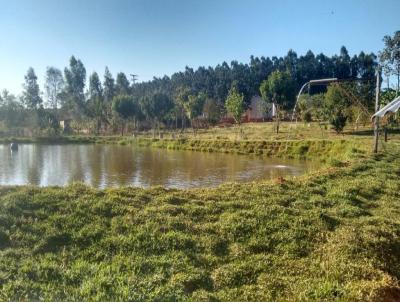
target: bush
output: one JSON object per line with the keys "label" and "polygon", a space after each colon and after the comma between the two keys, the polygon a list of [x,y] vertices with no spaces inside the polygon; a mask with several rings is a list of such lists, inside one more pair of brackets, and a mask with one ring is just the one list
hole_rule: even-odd
{"label": "bush", "polygon": [[340,109],[339,111],[334,114],[334,115],[330,120],[330,122],[333,128],[337,134],[341,133],[343,130],[346,124],[348,118]]}

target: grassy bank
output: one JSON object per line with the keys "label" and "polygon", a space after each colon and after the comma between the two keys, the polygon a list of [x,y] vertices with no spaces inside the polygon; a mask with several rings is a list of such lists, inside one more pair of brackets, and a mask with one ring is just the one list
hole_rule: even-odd
{"label": "grassy bank", "polygon": [[[317,123],[306,124],[300,123],[296,124],[284,122],[281,125],[281,132],[277,135],[273,129],[274,123],[251,123],[242,125],[240,130],[232,126],[201,129],[194,133],[188,129],[185,133],[164,131],[162,139],[152,138],[152,132],[141,132],[136,134],[135,138],[131,136],[69,136],[26,138],[0,138],[0,144],[8,144],[13,141],[19,143],[64,144],[87,143],[110,144],[132,144],[142,146],[148,146],[160,148],[190,150],[208,152],[218,152],[244,154],[254,154],[277,157],[300,158],[320,160],[325,162],[338,161],[346,161],[366,154],[372,150],[372,134],[370,126],[360,127],[356,132],[353,125],[348,126],[343,135],[337,135],[333,131],[325,129]],[[389,135],[391,141],[400,141],[399,133],[394,132]]]}
{"label": "grassy bank", "polygon": [[142,137],[137,138],[112,136],[113,137],[89,136],[62,136],[60,137],[22,138],[8,138],[0,140],[0,144],[8,144],[12,142],[22,143],[51,144],[110,144],[133,145],[143,147],[149,147],[180,150],[242,154],[253,154],[272,157],[278,157],[304,159],[313,159],[328,163],[342,161],[347,161],[359,156],[364,156],[370,152],[371,146],[371,140],[363,139],[345,138],[334,140],[303,140],[277,141],[261,140],[257,141],[241,140],[228,140],[218,139],[214,140],[189,138],[191,139],[157,139]]}
{"label": "grassy bank", "polygon": [[363,156],[368,153],[368,143],[364,140],[346,139],[330,141],[326,140],[280,141],[273,142],[269,141],[241,141],[219,140],[183,139],[178,140],[156,139],[137,139],[133,140],[120,141],[120,143],[131,143],[143,146],[148,146],[160,148],[186,150],[209,152],[217,152],[243,154],[254,154],[275,157],[297,158],[306,159],[317,159],[323,161],[330,161],[349,160],[357,156]]}
{"label": "grassy bank", "polygon": [[64,188],[45,188],[23,187],[0,189],[0,300],[22,300],[164,301],[395,301],[399,296],[400,260],[400,146],[392,146],[382,155],[365,158],[347,167],[334,168],[298,179],[281,183],[263,182],[244,184],[229,184],[213,189],[180,190],[123,188],[100,191],[80,185],[74,185]]}

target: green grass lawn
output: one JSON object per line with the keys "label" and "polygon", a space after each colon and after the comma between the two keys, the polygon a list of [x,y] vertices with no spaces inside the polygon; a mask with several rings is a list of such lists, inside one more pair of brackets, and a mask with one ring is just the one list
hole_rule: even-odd
{"label": "green grass lawn", "polygon": [[56,301],[339,301],[396,301],[400,296],[400,146],[393,141],[377,156],[355,152],[350,163],[337,167],[333,167],[295,179],[241,184],[228,184],[211,189],[180,190],[123,188],[100,191],[78,184],[63,188],[0,187],[0,300],[25,301],[35,300]]}

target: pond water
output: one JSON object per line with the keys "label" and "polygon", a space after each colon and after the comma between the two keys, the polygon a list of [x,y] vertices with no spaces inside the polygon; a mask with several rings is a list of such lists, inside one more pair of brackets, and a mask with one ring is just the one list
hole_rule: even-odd
{"label": "pond water", "polygon": [[159,185],[172,188],[211,187],[226,182],[244,182],[263,179],[270,179],[282,176],[297,176],[316,168],[316,164],[312,162],[230,154],[144,148],[131,146],[82,144],[76,145],[47,145],[21,144],[18,151],[12,153],[8,145],[0,145],[0,185],[21,185],[30,184],[42,186],[65,185],[75,181],[80,181],[97,188],[121,186],[134,186],[145,187]]}

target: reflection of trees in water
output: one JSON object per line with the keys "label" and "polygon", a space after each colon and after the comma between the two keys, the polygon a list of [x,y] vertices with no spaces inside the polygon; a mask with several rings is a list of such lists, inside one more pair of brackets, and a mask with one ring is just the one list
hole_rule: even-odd
{"label": "reflection of trees in water", "polygon": [[24,153],[25,156],[22,157],[22,162],[26,161],[25,169],[27,170],[27,177],[29,184],[40,185],[41,181],[42,171],[44,159],[45,151],[45,146],[43,149],[43,146],[39,145],[30,145],[29,147],[32,149],[31,152]]}
{"label": "reflection of trees in water", "polygon": [[131,146],[104,146],[105,154],[103,163],[105,168],[107,181],[107,185],[115,185],[126,186],[130,185],[134,176],[136,168],[135,157],[135,149]]}
{"label": "reflection of trees in water", "polygon": [[172,187],[213,186],[228,181],[249,181],[259,179],[275,178],[279,176],[298,175],[309,169],[308,164],[298,161],[255,157],[231,154],[198,152],[145,148],[138,148],[131,146],[105,145],[53,145],[49,146],[37,145],[24,145],[13,159],[9,150],[0,149],[0,184],[23,184],[30,183],[44,185],[62,185],[75,181],[83,181],[96,187],[135,185],[139,186],[162,185]]}
{"label": "reflection of trees in water", "polygon": [[234,176],[236,172],[246,168],[246,161],[241,159],[236,155],[232,155],[213,153],[207,153],[187,151],[166,150],[160,149],[148,149],[144,152],[138,165],[142,182],[148,185],[153,184],[180,186],[190,186],[190,183],[199,181],[203,183],[212,184],[212,182],[218,180],[218,182],[224,181],[231,176]]}
{"label": "reflection of trees in water", "polygon": [[26,179],[21,178],[20,171],[22,170],[21,163],[19,159],[19,154],[22,152],[11,152],[11,151],[8,145],[0,145],[0,180],[2,184],[14,184],[21,184],[26,183]]}

